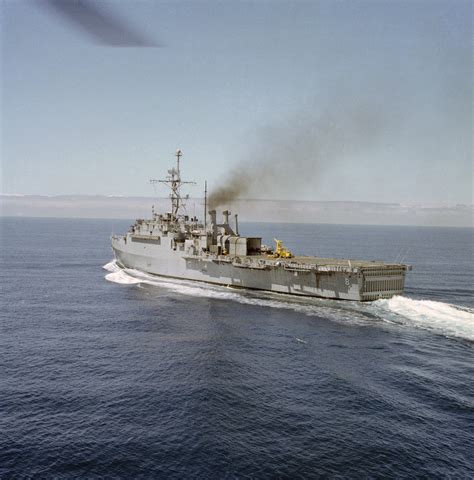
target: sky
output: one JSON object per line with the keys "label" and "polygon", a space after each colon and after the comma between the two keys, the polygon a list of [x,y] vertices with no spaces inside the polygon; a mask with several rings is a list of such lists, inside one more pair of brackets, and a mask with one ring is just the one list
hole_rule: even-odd
{"label": "sky", "polygon": [[256,1],[252,2],[182,1],[102,1],[99,6],[154,41],[159,47],[112,47],[96,43],[56,15],[40,1],[1,0],[1,194],[146,196],[167,193],[148,184],[148,178],[162,178],[175,161],[174,152],[181,148],[183,178],[198,182],[189,191],[192,196],[201,196],[205,179],[211,190],[243,168],[268,181],[257,182],[245,195],[255,198],[327,201],[361,201],[429,205],[473,204],[472,83],[472,6],[470,1]]}

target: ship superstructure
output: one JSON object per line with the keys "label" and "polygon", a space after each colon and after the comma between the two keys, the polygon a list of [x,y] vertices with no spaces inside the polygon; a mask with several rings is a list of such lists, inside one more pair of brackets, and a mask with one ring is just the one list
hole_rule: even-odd
{"label": "ship superstructure", "polygon": [[230,211],[222,211],[222,221],[218,223],[216,210],[207,210],[207,188],[205,188],[204,221],[199,221],[197,217],[187,215],[185,205],[187,198],[181,195],[181,185],[195,183],[181,180],[180,161],[182,154],[179,149],[176,153],[176,166],[168,171],[168,176],[162,180],[151,180],[152,183],[165,183],[170,189],[171,210],[165,213],[157,213],[153,210],[151,219],[137,219],[125,235],[113,235],[112,245],[116,259],[120,266],[166,277],[199,281],[228,286],[271,291],[280,293],[359,301],[369,301],[403,294],[406,273],[411,267],[405,264],[304,256],[295,256],[283,246],[282,242],[276,239],[276,249],[264,246],[260,237],[239,236],[237,214],[231,226]]}

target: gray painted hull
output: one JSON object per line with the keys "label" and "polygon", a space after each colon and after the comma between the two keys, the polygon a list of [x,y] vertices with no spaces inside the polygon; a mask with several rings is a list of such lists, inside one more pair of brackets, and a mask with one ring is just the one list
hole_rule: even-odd
{"label": "gray painted hull", "polygon": [[156,275],[210,283],[220,285],[262,290],[289,294],[345,300],[366,301],[392,297],[403,292],[405,273],[399,266],[376,265],[367,267],[363,266],[332,270],[327,268],[312,269],[300,268],[287,262],[240,262],[238,266],[230,259],[215,255],[189,255],[179,246],[163,237],[158,244],[143,242],[133,243],[131,234],[121,237],[113,237],[112,245],[116,259],[121,266]]}

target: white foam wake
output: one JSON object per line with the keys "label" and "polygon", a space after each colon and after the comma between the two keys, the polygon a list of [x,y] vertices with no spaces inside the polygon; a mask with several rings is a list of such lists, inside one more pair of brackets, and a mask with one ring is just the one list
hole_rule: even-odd
{"label": "white foam wake", "polygon": [[105,279],[112,282],[122,284],[130,285],[139,284],[141,281],[135,278],[126,271],[128,270],[123,269],[117,264],[115,260],[113,260],[102,267],[107,271],[111,273],[105,275]]}
{"label": "white foam wake", "polygon": [[437,301],[427,300],[417,300],[401,296],[396,296],[387,300],[379,300],[373,303],[373,308],[384,310],[396,315],[400,321],[418,327],[437,331],[446,335],[459,337],[474,341],[474,310],[467,308],[463,308],[450,304]]}
{"label": "white foam wake", "polygon": [[328,318],[350,324],[371,324],[377,321],[408,325],[419,328],[428,329],[452,337],[456,337],[474,341],[474,310],[436,301],[426,300],[415,300],[407,297],[397,296],[387,300],[380,300],[370,303],[346,302],[306,297],[299,297],[269,292],[260,292],[245,290],[240,290],[185,280],[169,279],[147,274],[137,270],[121,268],[114,260],[102,267],[109,272],[105,277],[108,281],[126,285],[146,284],[163,288],[176,293],[184,295],[233,301],[245,304],[272,308],[287,309],[307,315]]}
{"label": "white foam wake", "polygon": [[111,272],[115,272],[121,269],[117,263],[115,259],[114,259],[102,267],[105,270]]}

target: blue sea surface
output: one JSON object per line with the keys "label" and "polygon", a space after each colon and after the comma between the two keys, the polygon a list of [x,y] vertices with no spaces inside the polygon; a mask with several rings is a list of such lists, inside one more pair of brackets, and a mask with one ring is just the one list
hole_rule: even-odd
{"label": "blue sea surface", "polygon": [[367,304],[316,299],[307,299],[171,280],[119,269],[113,261],[109,234],[127,231],[130,221],[108,220],[0,218],[0,479],[141,478],[474,478],[474,282],[473,229],[279,224],[241,224],[242,234],[262,235],[269,245],[276,236],[295,252],[312,255],[403,261],[412,265],[404,296]]}

